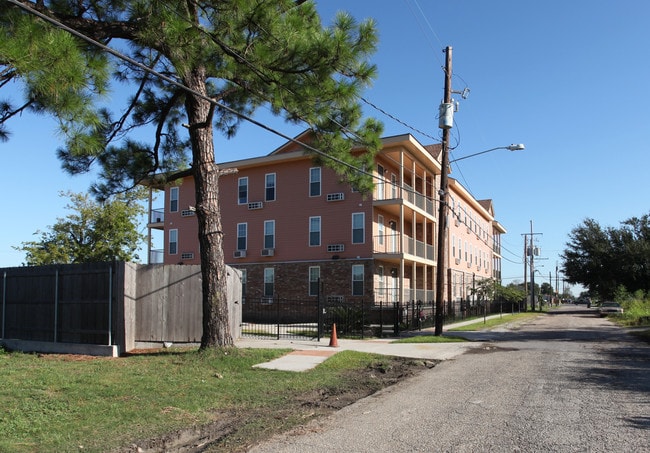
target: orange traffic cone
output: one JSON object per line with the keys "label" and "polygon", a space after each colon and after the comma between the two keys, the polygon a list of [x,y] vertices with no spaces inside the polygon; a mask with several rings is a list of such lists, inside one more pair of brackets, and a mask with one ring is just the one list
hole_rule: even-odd
{"label": "orange traffic cone", "polygon": [[336,328],[336,324],[334,322],[332,325],[332,331],[329,344],[329,347],[338,347],[337,334]]}

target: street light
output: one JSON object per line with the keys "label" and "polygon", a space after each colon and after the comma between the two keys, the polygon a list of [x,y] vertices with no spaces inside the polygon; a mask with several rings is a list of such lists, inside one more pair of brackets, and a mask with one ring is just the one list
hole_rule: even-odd
{"label": "street light", "polygon": [[508,146],[497,147],[493,148],[480,152],[461,157],[456,159],[450,160],[450,163],[456,162],[462,160],[473,157],[493,151],[501,149],[505,149],[511,151],[515,151],[524,150],[525,148],[524,144],[512,144]]}

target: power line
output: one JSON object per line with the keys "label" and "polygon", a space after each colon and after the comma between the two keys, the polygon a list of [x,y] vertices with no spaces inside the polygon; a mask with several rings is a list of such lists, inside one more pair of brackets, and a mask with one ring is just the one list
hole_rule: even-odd
{"label": "power line", "polygon": [[440,140],[440,137],[435,137],[412,126],[403,121],[391,114],[376,105],[363,97],[359,97],[359,99],[376,110],[409,129],[422,135],[428,138],[435,140]]}

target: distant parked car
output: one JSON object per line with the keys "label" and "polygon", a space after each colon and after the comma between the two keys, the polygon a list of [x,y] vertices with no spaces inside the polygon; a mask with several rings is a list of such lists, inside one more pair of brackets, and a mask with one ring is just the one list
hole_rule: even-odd
{"label": "distant parked car", "polygon": [[598,311],[601,316],[605,316],[609,314],[622,314],[624,311],[620,304],[614,302],[608,301],[602,303],[598,309]]}

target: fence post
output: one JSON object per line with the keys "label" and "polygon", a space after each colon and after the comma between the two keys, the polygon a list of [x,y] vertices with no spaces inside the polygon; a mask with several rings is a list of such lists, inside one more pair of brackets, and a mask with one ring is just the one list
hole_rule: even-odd
{"label": "fence post", "polygon": [[277,308],[276,313],[276,318],[277,334],[277,338],[279,341],[280,337],[280,300],[279,296],[275,296],[276,304]]}
{"label": "fence post", "polygon": [[320,342],[322,334],[323,322],[322,309],[323,311],[323,298],[322,283],[319,277],[318,282],[318,301],[317,308],[318,312],[317,313],[317,341]]}
{"label": "fence post", "polygon": [[396,336],[400,335],[399,334],[399,316],[401,308],[401,303],[398,301],[393,304],[393,314],[394,312],[393,320],[393,334]]}
{"label": "fence post", "polygon": [[109,265],[109,280],[108,303],[108,345],[110,346],[112,343],[112,301],[113,279],[113,267]]}
{"label": "fence post", "polygon": [[3,290],[2,311],[2,330],[1,332],[2,334],[1,338],[5,339],[5,335],[6,313],[6,289],[7,273],[8,272],[4,271],[3,278]]}
{"label": "fence post", "polygon": [[361,299],[361,338],[363,341],[363,331],[365,330],[366,322],[366,308],[364,303],[363,302],[363,296]]}
{"label": "fence post", "polygon": [[53,340],[55,344],[58,340],[57,336],[58,326],[58,295],[59,272],[58,267],[55,271],[55,287],[54,292],[55,290],[54,301],[54,327]]}

